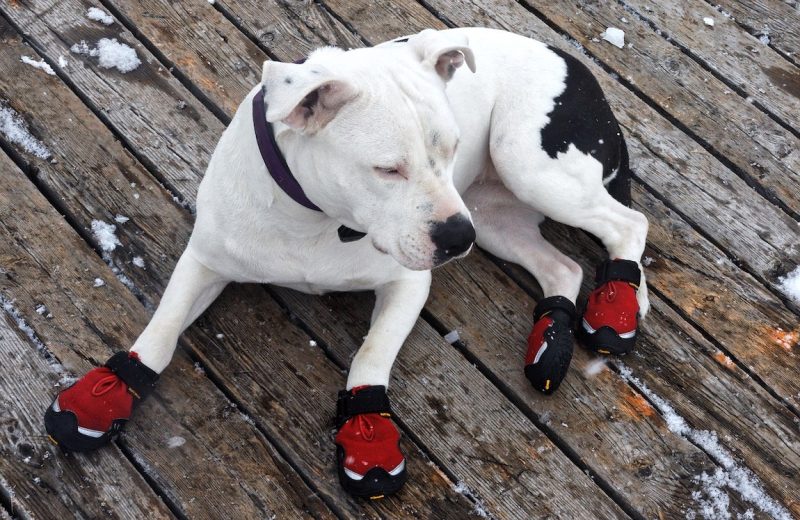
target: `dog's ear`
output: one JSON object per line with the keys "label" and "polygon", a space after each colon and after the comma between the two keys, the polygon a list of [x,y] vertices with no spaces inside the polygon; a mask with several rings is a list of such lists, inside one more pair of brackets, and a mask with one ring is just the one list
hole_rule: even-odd
{"label": "dog's ear", "polygon": [[330,71],[320,64],[297,64],[266,61],[263,66],[262,82],[265,90],[266,118],[269,122],[281,121],[295,129],[307,133],[314,133],[331,121],[342,107],[356,97],[358,93],[354,86],[347,82],[334,76]]}
{"label": "dog's ear", "polygon": [[458,68],[465,63],[472,72],[476,72],[475,58],[466,36],[448,31],[438,31],[431,29],[427,29],[410,38],[409,42],[415,49],[423,64],[432,67],[445,82],[450,80]]}

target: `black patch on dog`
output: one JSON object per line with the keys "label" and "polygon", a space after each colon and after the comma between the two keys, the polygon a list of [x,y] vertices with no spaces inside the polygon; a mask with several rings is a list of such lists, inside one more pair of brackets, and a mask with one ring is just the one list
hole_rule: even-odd
{"label": "black patch on dog", "polygon": [[629,197],[624,186],[616,186],[627,184],[629,175],[624,139],[616,119],[597,81],[585,65],[570,55],[558,49],[548,46],[550,50],[562,58],[567,65],[566,88],[554,101],[556,105],[548,115],[550,121],[541,131],[541,145],[551,158],[556,158],[559,152],[566,152],[572,143],[582,153],[590,154],[603,165],[603,179],[619,170],[617,176],[608,186],[609,192],[620,202],[629,203]]}

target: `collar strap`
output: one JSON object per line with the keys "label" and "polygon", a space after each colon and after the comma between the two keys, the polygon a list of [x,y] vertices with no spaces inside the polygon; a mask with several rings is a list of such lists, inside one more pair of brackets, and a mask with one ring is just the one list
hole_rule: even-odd
{"label": "collar strap", "polygon": [[598,287],[603,284],[609,281],[621,281],[630,283],[637,286],[640,283],[641,273],[637,263],[633,261],[621,259],[607,260],[600,265],[596,272],[595,281]]}
{"label": "collar strap", "polygon": [[130,392],[138,399],[143,399],[152,392],[158,379],[159,375],[141,362],[135,352],[118,352],[106,361],[105,366],[109,369],[127,385]]}
{"label": "collar strap", "polygon": [[336,423],[338,430],[347,420],[356,415],[373,413],[388,414],[392,414],[390,403],[387,395],[385,386],[367,386],[354,391],[340,391],[338,395]]}
{"label": "collar strap", "polygon": [[[277,145],[272,125],[266,121],[266,108],[264,99],[265,89],[262,85],[261,90],[253,97],[253,120],[257,144],[262,158],[269,173],[281,189],[297,203],[314,211],[323,212],[307,196],[297,180],[291,172]],[[341,225],[338,230],[340,242],[352,242],[363,238],[366,234]]]}

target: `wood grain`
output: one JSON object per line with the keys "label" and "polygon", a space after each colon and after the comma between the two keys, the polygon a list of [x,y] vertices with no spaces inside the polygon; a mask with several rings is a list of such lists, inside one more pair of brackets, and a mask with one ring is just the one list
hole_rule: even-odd
{"label": "wood grain", "polygon": [[[668,38],[725,80],[740,89],[749,97],[795,130],[799,131],[797,116],[800,111],[800,69],[788,62],[779,54],[742,29],[735,21],[721,14],[709,4],[700,0],[691,0],[679,2],[655,2],[647,0],[625,0],[626,8],[635,11],[626,19],[641,17],[658,28],[662,36]],[[702,20],[707,17],[714,19],[714,27],[709,27]],[[710,100],[715,103],[721,95],[718,90]],[[722,96],[731,96],[730,91],[722,90]],[[621,25],[623,29],[628,29],[630,23]]]}
{"label": "wood grain", "polygon": [[735,21],[747,29],[756,36],[768,35],[770,39],[770,45],[779,50],[800,67],[800,35],[797,30],[800,25],[800,15],[796,2],[792,5],[789,1],[773,0],[722,0],[716,3],[722,11],[734,17]]}

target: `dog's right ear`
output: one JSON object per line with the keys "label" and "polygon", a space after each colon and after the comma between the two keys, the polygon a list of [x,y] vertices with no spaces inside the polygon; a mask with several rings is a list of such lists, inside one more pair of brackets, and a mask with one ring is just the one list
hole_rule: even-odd
{"label": "dog's right ear", "polygon": [[314,133],[331,121],[342,107],[356,97],[358,93],[355,87],[346,81],[336,77],[325,67],[317,63],[296,64],[266,61],[263,66],[262,82],[265,90],[265,101],[267,108],[266,119],[270,122],[282,121],[289,126],[304,133]]}

